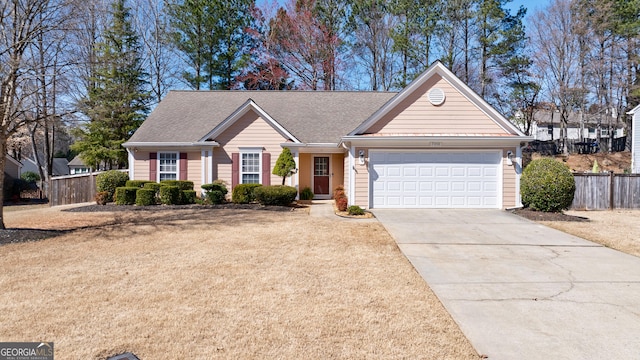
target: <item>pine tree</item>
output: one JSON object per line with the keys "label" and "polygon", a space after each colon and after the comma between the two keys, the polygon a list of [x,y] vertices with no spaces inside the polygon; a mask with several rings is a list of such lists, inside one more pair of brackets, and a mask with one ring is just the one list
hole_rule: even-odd
{"label": "pine tree", "polygon": [[277,160],[272,172],[275,175],[282,177],[282,185],[284,185],[287,177],[291,175],[296,167],[295,161],[289,148],[284,148]]}
{"label": "pine tree", "polygon": [[121,146],[141,124],[148,111],[147,103],[149,95],[145,88],[147,75],[142,71],[141,49],[138,38],[132,27],[129,9],[125,4],[125,0],[118,0],[112,4],[112,25],[106,30],[102,42],[97,44],[98,52],[95,77],[93,81],[94,87],[89,90],[87,97],[82,100],[80,106],[83,112],[90,120],[87,124],[74,131],[78,140],[71,148],[79,153],[84,162],[96,169],[102,166],[109,168],[125,168],[127,164],[127,153]]}

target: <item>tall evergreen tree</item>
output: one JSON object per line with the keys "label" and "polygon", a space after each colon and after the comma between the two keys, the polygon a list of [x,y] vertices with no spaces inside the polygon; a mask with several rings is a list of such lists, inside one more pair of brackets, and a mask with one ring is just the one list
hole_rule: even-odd
{"label": "tall evergreen tree", "polygon": [[112,4],[111,19],[111,26],[106,30],[102,41],[97,44],[98,50],[94,87],[90,89],[86,98],[82,100],[80,107],[89,119],[88,123],[74,131],[78,141],[72,145],[72,149],[78,152],[85,163],[95,168],[103,165],[109,168],[123,168],[127,166],[127,153],[121,146],[141,124],[147,114],[149,94],[146,90],[146,75],[142,69],[141,50],[138,38],[132,27],[129,9],[125,4],[125,0],[117,0]]}
{"label": "tall evergreen tree", "polygon": [[171,39],[178,50],[182,52],[190,69],[183,71],[183,78],[193,88],[199,90],[204,84],[210,89],[229,89],[235,87],[238,81],[237,77],[246,66],[248,62],[253,38],[249,29],[255,27],[253,12],[255,7],[255,0],[231,0],[227,1],[205,0],[173,0],[167,4],[167,9],[173,29]]}

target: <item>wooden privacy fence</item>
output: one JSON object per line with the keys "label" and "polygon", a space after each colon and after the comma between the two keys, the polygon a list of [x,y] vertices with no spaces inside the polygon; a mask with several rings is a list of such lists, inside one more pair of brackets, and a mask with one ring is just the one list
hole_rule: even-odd
{"label": "wooden privacy fence", "polygon": [[576,188],[572,205],[572,209],[579,210],[629,209],[635,209],[640,208],[640,174],[616,174],[612,173],[574,173]]}
{"label": "wooden privacy fence", "polygon": [[100,173],[95,171],[95,173],[53,177],[50,179],[49,190],[49,202],[50,206],[64,205],[94,201],[96,193],[96,176]]}

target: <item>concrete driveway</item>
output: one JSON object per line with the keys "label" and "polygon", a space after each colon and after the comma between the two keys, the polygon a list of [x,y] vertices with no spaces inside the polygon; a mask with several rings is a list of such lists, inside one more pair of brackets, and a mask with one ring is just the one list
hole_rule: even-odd
{"label": "concrete driveway", "polygon": [[433,290],[480,354],[493,359],[640,359],[640,259],[526,220],[505,211],[493,210],[385,210],[373,210],[378,219],[396,240],[401,250]]}

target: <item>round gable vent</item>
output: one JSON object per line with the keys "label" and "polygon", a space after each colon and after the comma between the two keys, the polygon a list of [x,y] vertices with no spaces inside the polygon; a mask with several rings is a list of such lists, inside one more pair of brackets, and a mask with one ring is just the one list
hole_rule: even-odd
{"label": "round gable vent", "polygon": [[445,95],[444,91],[440,88],[434,88],[430,90],[428,94],[428,98],[431,104],[435,106],[441,105],[445,100]]}

